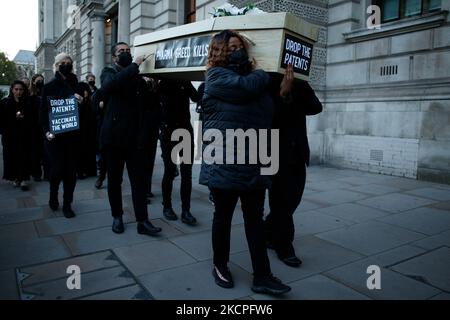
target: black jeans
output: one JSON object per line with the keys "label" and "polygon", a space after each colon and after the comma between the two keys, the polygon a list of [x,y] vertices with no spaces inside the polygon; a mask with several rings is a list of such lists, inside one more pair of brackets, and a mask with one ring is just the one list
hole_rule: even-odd
{"label": "black jeans", "polygon": [[121,187],[123,179],[123,174],[124,166],[126,163],[131,186],[132,198],[135,215],[138,222],[146,221],[148,217],[148,213],[146,195],[147,183],[146,152],[144,149],[132,148],[120,148],[108,146],[104,150],[107,160],[108,195],[109,200],[113,217],[117,218],[123,216],[122,195],[122,191]]}
{"label": "black jeans", "polygon": [[152,182],[154,167],[157,150],[157,146],[159,134],[159,126],[154,125],[151,130],[149,145],[149,161],[148,182],[148,186],[147,193],[151,193],[152,191]]}
{"label": "black jeans", "polygon": [[[163,208],[172,208],[172,200],[171,198],[176,169],[176,164],[172,161],[171,156],[172,150],[179,142],[175,141],[171,141],[171,136],[173,129],[161,129],[161,148],[164,165],[164,173],[162,182]],[[180,191],[180,195],[182,203],[182,211],[189,211],[190,209],[191,194],[192,188],[192,166],[194,155],[194,151],[193,130],[191,126],[190,128],[186,128],[190,134],[191,156],[190,163],[181,163],[180,166],[181,184]]]}
{"label": "black jeans", "polygon": [[214,199],[215,209],[212,230],[212,242],[214,255],[213,260],[215,265],[219,267],[225,267],[229,260],[231,224],[233,215],[238,199],[240,199],[243,213],[246,237],[249,248],[255,278],[256,277],[265,277],[271,273],[269,260],[267,254],[267,250],[265,245],[263,220],[264,208],[265,190],[263,189],[240,191],[212,188],[211,191]]}
{"label": "black jeans", "polygon": [[57,199],[58,192],[60,183],[63,182],[64,194],[63,192],[64,205],[70,205],[73,201],[73,195],[75,188],[77,179],[76,178],[78,153],[79,153],[78,147],[78,143],[63,141],[58,141],[58,136],[53,142],[46,142],[46,148],[48,153],[50,164],[50,175],[49,179],[50,185],[50,199]]}
{"label": "black jeans", "polygon": [[305,185],[306,177],[306,170],[305,165],[300,164],[298,165],[291,165],[281,166],[277,174],[273,177],[271,189],[269,191],[269,200],[270,212],[265,221],[265,227],[266,239],[272,242],[279,257],[283,258],[295,255],[295,251],[292,243],[294,239],[295,230],[293,218],[294,213],[301,201]]}

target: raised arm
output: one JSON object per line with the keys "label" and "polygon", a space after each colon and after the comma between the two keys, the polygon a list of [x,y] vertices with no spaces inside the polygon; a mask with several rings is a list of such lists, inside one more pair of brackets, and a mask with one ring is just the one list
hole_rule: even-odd
{"label": "raised arm", "polygon": [[135,63],[130,64],[130,65],[118,72],[116,72],[113,68],[109,67],[104,68],[101,75],[101,82],[102,86],[101,87],[105,95],[115,92],[120,91],[126,91],[130,82],[135,76],[139,74],[139,66]]}

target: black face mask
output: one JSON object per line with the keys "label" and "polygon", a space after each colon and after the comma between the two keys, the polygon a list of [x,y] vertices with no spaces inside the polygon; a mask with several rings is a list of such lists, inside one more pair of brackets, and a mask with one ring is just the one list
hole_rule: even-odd
{"label": "black face mask", "polygon": [[42,81],[38,81],[36,82],[35,83],[35,87],[39,90],[41,90],[43,88],[44,84],[44,82]]}
{"label": "black face mask", "polygon": [[95,81],[89,81],[88,84],[92,87],[96,86],[95,85]]}
{"label": "black face mask", "polygon": [[72,71],[73,69],[73,65],[71,64],[63,64],[59,66],[59,72],[65,76],[69,75]]}
{"label": "black face mask", "polygon": [[129,66],[132,62],[132,58],[131,53],[127,52],[122,52],[118,57],[118,62],[117,62],[120,66],[125,67]]}
{"label": "black face mask", "polygon": [[246,73],[250,71],[251,69],[251,62],[249,61],[249,57],[247,51],[243,48],[231,52],[228,58],[228,63],[230,68],[236,69],[240,72],[242,73]]}

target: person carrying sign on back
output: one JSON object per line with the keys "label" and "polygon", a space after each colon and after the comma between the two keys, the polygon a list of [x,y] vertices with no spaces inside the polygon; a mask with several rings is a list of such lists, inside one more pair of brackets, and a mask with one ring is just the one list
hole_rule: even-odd
{"label": "person carrying sign on back", "polygon": [[75,214],[71,207],[73,200],[73,194],[76,184],[77,159],[79,154],[79,143],[80,137],[79,130],[74,126],[73,130],[69,130],[59,133],[52,124],[52,120],[49,114],[52,110],[51,104],[55,105],[54,101],[58,101],[65,102],[67,98],[71,100],[76,99],[79,105],[83,102],[77,78],[73,71],[73,60],[67,53],[60,53],[55,58],[54,68],[55,76],[50,82],[44,85],[42,92],[42,97],[40,111],[40,121],[46,139],[45,143],[50,162],[50,191],[49,206],[54,211],[58,210],[59,206],[58,195],[59,186],[62,180],[64,189],[63,202],[63,213],[66,218],[73,218]]}

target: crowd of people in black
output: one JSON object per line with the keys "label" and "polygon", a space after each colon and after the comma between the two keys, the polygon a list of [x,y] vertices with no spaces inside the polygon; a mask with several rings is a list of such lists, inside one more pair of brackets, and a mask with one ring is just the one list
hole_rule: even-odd
{"label": "crowd of people in black", "polygon": [[[133,58],[128,44],[121,42],[112,47],[112,65],[102,71],[99,89],[94,75],[88,74],[82,83],[73,72],[73,59],[63,52],[55,57],[54,78],[44,84],[44,76],[36,74],[28,85],[19,79],[11,84],[9,96],[0,102],[0,132],[2,136],[4,169],[3,178],[25,191],[29,190],[31,176],[36,182],[49,181],[49,207],[55,211],[59,209],[59,185],[63,184],[63,213],[66,218],[76,217],[72,205],[77,179],[96,176],[95,188],[101,188],[107,178],[107,190],[113,220],[112,231],[119,234],[124,232],[122,193],[123,170],[126,164],[131,187],[133,206],[139,234],[153,236],[163,231],[149,220],[148,206],[153,196],[152,189],[153,171],[159,138],[164,166],[164,175],[162,180],[163,216],[169,220],[177,220],[178,216],[172,205],[173,180],[181,174],[181,222],[194,227],[198,222],[191,212],[192,168],[193,158],[178,165],[173,162],[172,151],[177,142],[171,140],[174,129],[184,129],[191,134],[190,145],[194,146],[190,109],[190,100],[197,103],[204,130],[214,129],[224,133],[229,129],[278,129],[280,133],[279,150],[279,171],[273,176],[261,175],[261,164],[202,163],[199,183],[207,186],[215,209],[212,223],[213,276],[217,285],[226,288],[234,287],[233,277],[228,267],[231,223],[236,204],[240,200],[243,212],[245,228],[254,274],[252,291],[276,295],[288,292],[291,288],[272,275],[266,248],[274,249],[282,262],[291,267],[298,267],[302,264],[293,247],[294,231],[293,215],[302,198],[309,161],[309,150],[306,129],[306,116],[321,113],[322,105],[307,82],[295,79],[292,66],[288,67],[284,75],[271,75],[257,68],[256,62],[248,57],[248,43],[239,33],[227,29],[214,36],[210,44],[205,82],[196,90],[190,81],[143,76],[138,69],[145,60],[143,56]],[[75,130],[54,134],[51,129],[48,99],[64,99],[74,96],[78,103],[79,127]],[[269,193],[269,213],[264,220],[264,205],[267,189]],[[235,156],[242,151],[234,148]]]}

